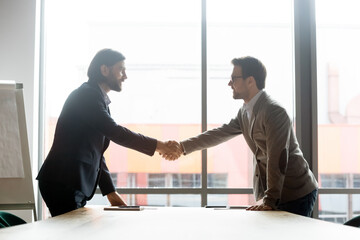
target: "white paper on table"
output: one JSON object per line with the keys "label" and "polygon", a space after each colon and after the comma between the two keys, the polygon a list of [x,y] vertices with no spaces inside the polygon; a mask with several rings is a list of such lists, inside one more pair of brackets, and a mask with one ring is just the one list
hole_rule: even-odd
{"label": "white paper on table", "polygon": [[4,81],[0,81],[0,178],[24,178],[24,171],[22,157],[20,135],[19,129],[17,109],[15,91],[15,82]]}

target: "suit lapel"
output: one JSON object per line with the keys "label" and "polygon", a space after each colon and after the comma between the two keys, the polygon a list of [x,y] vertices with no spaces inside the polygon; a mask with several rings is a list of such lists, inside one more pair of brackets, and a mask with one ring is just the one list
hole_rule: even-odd
{"label": "suit lapel", "polygon": [[247,116],[247,111],[243,108],[241,108],[241,115],[242,127],[243,135],[250,148],[254,153],[255,150],[255,146],[251,136],[250,123]]}
{"label": "suit lapel", "polygon": [[267,96],[266,92],[263,92],[255,104],[253,110],[252,115],[250,121],[250,127],[249,134],[251,139],[253,140],[253,130],[255,123],[255,122],[257,118],[257,113],[258,115],[259,110],[263,105],[267,98]]}
{"label": "suit lapel", "polygon": [[[103,152],[105,152],[108,147],[110,143],[110,140],[106,137],[104,135],[104,147]],[[111,115],[110,112],[109,106],[107,105],[106,104],[107,111],[109,114],[110,115]]]}
{"label": "suit lapel", "polygon": [[249,134],[251,139],[253,140],[253,129],[256,118],[255,114],[253,113],[250,120],[249,124],[250,124]]}

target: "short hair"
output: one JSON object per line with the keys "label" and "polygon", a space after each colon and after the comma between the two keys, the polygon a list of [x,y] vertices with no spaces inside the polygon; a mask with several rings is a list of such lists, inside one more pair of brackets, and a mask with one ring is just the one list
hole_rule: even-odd
{"label": "short hair", "polygon": [[262,62],[259,60],[253,57],[249,56],[245,56],[245,57],[238,58],[234,58],[231,62],[234,66],[240,66],[242,69],[243,78],[247,78],[248,77],[253,76],[256,82],[256,85],[259,90],[263,89],[265,86],[265,81],[267,73],[266,69]]}
{"label": "short hair", "polygon": [[111,49],[103,49],[99,51],[98,51],[92,60],[90,64],[88,69],[87,76],[89,77],[89,81],[100,82],[104,80],[105,79],[101,72],[101,66],[104,65],[110,67],[116,64],[117,62],[125,60],[125,58],[123,54],[117,51],[115,51]]}

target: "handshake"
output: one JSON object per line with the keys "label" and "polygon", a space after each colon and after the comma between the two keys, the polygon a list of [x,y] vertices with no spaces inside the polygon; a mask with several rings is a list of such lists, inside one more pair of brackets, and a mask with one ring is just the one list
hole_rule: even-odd
{"label": "handshake", "polygon": [[167,160],[172,161],[173,161],[179,158],[184,152],[184,151],[180,143],[176,141],[168,141],[164,142],[162,141],[158,141],[157,144],[156,151]]}

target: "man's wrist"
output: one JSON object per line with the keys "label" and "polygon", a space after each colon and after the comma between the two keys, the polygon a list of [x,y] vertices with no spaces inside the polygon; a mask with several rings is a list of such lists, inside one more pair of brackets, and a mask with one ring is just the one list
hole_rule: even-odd
{"label": "man's wrist", "polygon": [[159,152],[164,148],[164,142],[163,142],[159,140],[157,140],[156,151]]}
{"label": "man's wrist", "polygon": [[275,208],[276,210],[279,203],[279,200],[272,199],[266,198],[263,199],[263,204],[270,207],[275,210]]}
{"label": "man's wrist", "polygon": [[179,142],[181,150],[183,155],[186,155],[185,149],[183,143],[181,142]]}

